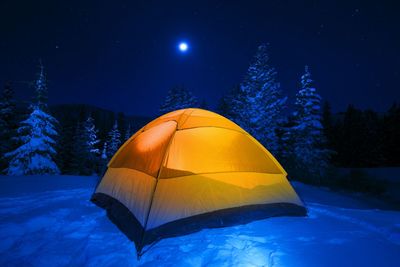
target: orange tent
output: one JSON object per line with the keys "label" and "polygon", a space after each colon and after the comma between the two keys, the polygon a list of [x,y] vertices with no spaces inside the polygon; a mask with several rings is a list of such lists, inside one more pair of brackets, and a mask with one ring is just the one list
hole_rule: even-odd
{"label": "orange tent", "polygon": [[108,164],[108,169],[98,186],[92,198],[93,202],[106,209],[110,218],[136,245],[139,255],[143,246],[164,237],[175,236],[196,231],[206,227],[219,227],[248,222],[252,220],[281,215],[306,215],[306,209],[286,178],[287,173],[273,156],[255,139],[233,122],[215,113],[200,109],[182,109],[163,115],[146,125],[125,142]]}

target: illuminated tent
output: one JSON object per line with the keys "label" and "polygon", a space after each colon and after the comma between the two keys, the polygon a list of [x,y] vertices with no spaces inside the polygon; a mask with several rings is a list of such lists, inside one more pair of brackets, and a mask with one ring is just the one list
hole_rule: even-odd
{"label": "illuminated tent", "polygon": [[139,256],[144,245],[150,244],[162,238],[190,233],[204,228],[221,227],[248,222],[252,220],[281,215],[306,215],[306,209],[286,178],[287,173],[272,155],[255,139],[233,122],[215,113],[200,109],[182,109],[164,115],[149,123],[132,136],[116,153],[109,163],[107,171],[98,186],[92,198],[93,202],[106,209],[109,218],[135,243]]}

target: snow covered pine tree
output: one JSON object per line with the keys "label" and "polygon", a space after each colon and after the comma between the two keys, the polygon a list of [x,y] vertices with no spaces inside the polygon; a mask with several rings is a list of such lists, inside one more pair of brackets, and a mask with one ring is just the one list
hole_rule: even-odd
{"label": "snow covered pine tree", "polygon": [[87,146],[90,153],[96,156],[100,154],[99,147],[98,149],[98,144],[100,141],[97,137],[98,130],[96,128],[94,123],[94,119],[89,115],[87,119],[84,124],[84,128],[87,141]]}
{"label": "snow covered pine tree", "polygon": [[104,142],[101,156],[101,159],[105,161],[107,160],[108,156],[107,157],[108,151],[107,146],[107,142]]}
{"label": "snow covered pine tree", "polygon": [[21,122],[17,132],[16,140],[20,144],[18,148],[13,151],[6,154],[6,157],[10,158],[9,166],[7,170],[7,175],[23,175],[46,174],[55,174],[59,173],[59,169],[53,159],[56,153],[54,148],[56,143],[54,139],[58,135],[54,125],[58,124],[56,119],[47,113],[47,83],[43,65],[40,62],[39,71],[35,82],[36,96],[36,103],[31,106],[33,110],[27,119]]}
{"label": "snow covered pine tree", "polygon": [[89,162],[92,170],[92,174],[93,172],[97,172],[99,171],[100,159],[100,151],[98,147],[98,145],[100,141],[97,136],[98,131],[95,126],[94,121],[94,119],[89,115],[87,119],[84,124],[85,138],[87,145],[89,158]]}
{"label": "snow covered pine tree", "polygon": [[74,137],[73,152],[73,156],[72,165],[73,173],[77,174],[86,175],[90,175],[98,171],[100,162],[99,160],[100,152],[97,146],[99,142],[97,138],[97,131],[95,127],[93,118],[89,115],[87,119],[84,123],[78,123],[75,133]]}
{"label": "snow covered pine tree", "polygon": [[321,106],[321,98],[313,86],[313,82],[309,68],[305,65],[305,72],[301,77],[301,88],[296,95],[295,110],[293,117],[293,125],[289,131],[289,139],[291,139],[293,144],[293,155],[295,166],[294,166],[298,174],[308,176],[302,178],[321,179],[324,175],[327,168],[331,151],[326,148],[326,142],[321,121],[322,121]]}
{"label": "snow covered pine tree", "polygon": [[116,120],[113,126],[113,127],[109,133],[109,139],[107,151],[108,155],[108,158],[111,158],[119,148],[121,144],[121,135],[118,128],[118,124],[117,120]]}
{"label": "snow covered pine tree", "polygon": [[226,94],[219,101],[217,109],[218,113],[228,118],[233,121],[237,122],[239,118],[237,118],[240,113],[239,111],[235,109],[238,106],[233,103],[242,103],[243,99],[243,97],[240,89],[240,85],[236,85]]}
{"label": "snow covered pine tree", "polygon": [[193,95],[191,91],[182,86],[176,86],[172,88],[168,91],[168,92],[163,105],[161,106],[160,110],[161,114],[180,109],[198,107],[198,102],[197,98]]}
{"label": "snow covered pine tree", "polygon": [[240,87],[240,91],[232,99],[232,106],[233,120],[246,130],[266,147],[270,151],[274,154],[278,151],[278,139],[276,133],[280,123],[283,119],[283,112],[287,98],[282,96],[280,89],[280,85],[276,80],[277,73],[274,68],[269,65],[269,58],[266,45],[260,45],[254,58],[248,69],[244,80]]}
{"label": "snow covered pine tree", "polygon": [[71,168],[72,174],[81,175],[90,175],[91,171],[88,163],[90,155],[88,144],[86,137],[85,130],[83,123],[78,122],[75,128],[73,139],[72,155],[71,164]]}
{"label": "snow covered pine tree", "polygon": [[124,141],[128,140],[132,135],[132,132],[131,125],[129,122],[128,127],[126,127],[124,139]]}

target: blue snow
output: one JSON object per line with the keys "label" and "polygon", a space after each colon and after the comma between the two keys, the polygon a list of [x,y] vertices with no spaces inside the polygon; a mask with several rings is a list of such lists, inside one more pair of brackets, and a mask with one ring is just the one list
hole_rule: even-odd
{"label": "blue snow", "polygon": [[354,196],[335,193],[326,189],[309,186],[299,183],[294,183],[294,187],[306,203],[309,210],[309,217],[280,217],[257,221],[244,225],[218,229],[206,229],[194,234],[162,240],[149,249],[139,262],[137,261],[134,245],[110,222],[104,211],[91,203],[89,199],[97,182],[98,177],[60,176],[29,176],[13,177],[1,176],[0,181],[0,266],[191,266],[302,266],[306,267],[319,266],[400,266],[400,212],[371,208],[370,204]]}

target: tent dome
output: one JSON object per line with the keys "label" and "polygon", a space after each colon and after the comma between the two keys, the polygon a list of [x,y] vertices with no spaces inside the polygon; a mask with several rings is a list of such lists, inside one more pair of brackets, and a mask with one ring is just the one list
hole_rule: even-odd
{"label": "tent dome", "polygon": [[107,171],[97,187],[92,199],[96,204],[107,209],[109,216],[128,237],[135,242],[139,254],[143,246],[164,237],[175,236],[200,230],[205,227],[219,227],[248,222],[252,220],[281,215],[304,215],[306,211],[303,204],[285,177],[287,173],[269,151],[250,135],[236,124],[224,117],[209,111],[193,108],[170,112],[154,120],[135,133],[115,154],[109,163]]}

